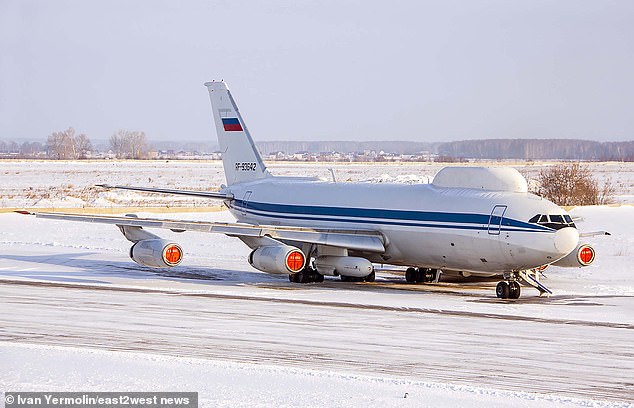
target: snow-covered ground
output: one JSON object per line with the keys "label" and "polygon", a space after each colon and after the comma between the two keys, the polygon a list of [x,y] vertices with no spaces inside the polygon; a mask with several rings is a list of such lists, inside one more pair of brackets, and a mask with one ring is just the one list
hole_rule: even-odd
{"label": "snow-covered ground", "polygon": [[[551,298],[539,298],[536,291],[525,288],[519,301],[500,301],[494,296],[495,281],[407,285],[398,271],[383,271],[375,284],[345,283],[329,278],[323,284],[291,285],[286,277],[266,275],[251,268],[246,261],[249,249],[236,239],[214,234],[159,232],[183,245],[187,257],[182,265],[168,271],[140,267],[128,259],[129,244],[115,227],[47,220],[12,213],[0,214],[0,389],[5,390],[131,390],[198,391],[203,406],[556,406],[632,406],[634,402],[634,252],[634,206],[574,208],[573,214],[584,219],[577,226],[584,231],[609,230],[613,235],[586,239],[598,250],[596,263],[584,269],[548,268],[546,283],[556,292]],[[207,188],[206,175],[181,187],[176,174],[181,170],[190,180],[190,165],[175,168],[174,174],[152,168],[156,163],[113,163],[121,169],[94,179],[94,165],[89,165],[79,182],[56,179],[67,171],[53,163],[33,171],[33,177],[11,178],[11,188],[20,192],[29,187],[45,188],[71,182],[78,185],[96,182],[139,184],[154,171],[175,182],[166,187]],[[402,181],[414,173],[408,164],[401,170],[345,165],[351,179],[379,181],[385,173]],[[227,211],[161,215],[159,217],[221,221],[233,220]],[[279,174],[308,173],[308,167],[280,165],[273,170]]]}
{"label": "snow-covered ground", "polygon": [[[197,190],[208,190],[217,188],[225,181],[221,162],[214,161],[22,161],[0,160],[0,208],[44,207],[67,208],[88,207],[155,206],[204,206],[217,204],[208,200],[186,197],[167,197],[163,195],[149,195],[123,191],[106,191],[94,185],[101,184],[118,184],[165,188],[175,188]],[[312,176],[331,179],[329,168],[333,169],[338,181],[426,183],[446,164],[436,163],[376,163],[372,164],[352,163],[295,163],[284,162],[267,164],[275,175]],[[615,202],[634,204],[634,163],[588,163],[598,181],[602,183],[609,178],[615,189]],[[483,162],[476,165],[513,166],[530,178],[535,178],[540,170],[554,163],[512,162]],[[455,165],[475,165],[468,163]]]}
{"label": "snow-covered ground", "polygon": [[627,406],[627,404],[594,402],[554,395],[537,395],[519,391],[502,391],[489,388],[454,385],[376,376],[367,376],[270,365],[241,364],[224,361],[75,348],[0,343],[0,352],[4,353],[3,370],[13,372],[2,375],[6,389],[61,391],[73,390],[110,391],[137,391],[194,390],[199,393],[199,405],[211,407],[331,407],[341,406],[356,407],[468,407],[477,406],[493,408],[515,406],[530,407]]}

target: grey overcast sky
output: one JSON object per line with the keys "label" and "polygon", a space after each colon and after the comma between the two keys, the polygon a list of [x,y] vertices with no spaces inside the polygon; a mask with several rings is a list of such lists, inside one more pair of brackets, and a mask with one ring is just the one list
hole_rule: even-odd
{"label": "grey overcast sky", "polygon": [[585,0],[519,1],[440,0],[386,1],[241,1],[237,0],[143,1],[96,0],[58,1],[0,0],[0,139],[45,139],[50,132],[72,127],[94,139],[106,139],[117,129],[145,130],[150,140],[216,140],[211,123],[210,104],[203,82],[214,79],[227,81],[255,140],[388,140],[441,141],[484,138],[577,138],[614,141],[634,139],[634,1]]}

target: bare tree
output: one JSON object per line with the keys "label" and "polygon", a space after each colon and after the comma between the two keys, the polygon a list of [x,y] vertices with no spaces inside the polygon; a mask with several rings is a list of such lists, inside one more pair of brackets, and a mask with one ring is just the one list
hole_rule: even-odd
{"label": "bare tree", "polygon": [[612,202],[613,198],[614,190],[609,179],[601,189],[598,183],[594,178],[588,166],[583,165],[579,163],[565,163],[541,170],[537,178],[539,187],[536,193],[560,206],[593,205],[607,204]]}
{"label": "bare tree", "polygon": [[114,153],[116,157],[120,159],[125,157],[125,148],[124,144],[125,136],[125,131],[119,130],[113,134],[110,138],[110,150]]}
{"label": "bare tree", "polygon": [[147,158],[149,148],[147,142],[145,132],[133,132],[130,136],[130,149],[132,158],[137,159],[142,159]]}
{"label": "bare tree", "polygon": [[47,139],[47,149],[49,157],[62,160],[75,159],[77,158],[74,139],[75,130],[71,126],[67,129],[59,132],[53,132]]}
{"label": "bare tree", "polygon": [[48,136],[46,145],[49,157],[56,159],[69,160],[81,158],[85,158],[87,154],[92,148],[91,142],[85,134],[75,135],[75,129],[71,127],[61,132],[54,132]]}
{"label": "bare tree", "polygon": [[75,140],[76,150],[80,159],[86,159],[89,153],[94,149],[90,140],[86,135],[82,133],[77,136]]}
{"label": "bare tree", "polygon": [[147,142],[145,133],[141,131],[118,130],[110,137],[110,148],[117,158],[121,158],[142,159],[147,157],[149,147]]}

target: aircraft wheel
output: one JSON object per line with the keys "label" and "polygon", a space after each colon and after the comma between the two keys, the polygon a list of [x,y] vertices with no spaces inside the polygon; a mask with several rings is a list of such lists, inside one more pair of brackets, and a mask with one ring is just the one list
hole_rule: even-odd
{"label": "aircraft wheel", "polygon": [[347,276],[343,275],[340,275],[341,281],[346,282],[350,282],[351,278]]}
{"label": "aircraft wheel", "polygon": [[295,278],[297,283],[306,283],[307,281],[308,274],[304,271],[306,270],[301,270],[295,274]]}
{"label": "aircraft wheel", "polygon": [[408,268],[407,268],[405,275],[406,281],[408,283],[415,283],[416,281],[416,269],[412,267]]}
{"label": "aircraft wheel", "polygon": [[427,276],[427,268],[418,268],[415,275],[416,277],[415,282],[416,280],[416,283],[426,282]]}
{"label": "aircraft wheel", "polygon": [[519,298],[521,293],[521,289],[520,285],[517,281],[513,281],[509,283],[509,298],[512,299],[517,299]]}
{"label": "aircraft wheel", "polygon": [[376,276],[374,271],[372,272],[364,278],[364,281],[367,282],[374,282]]}
{"label": "aircraft wheel", "polygon": [[497,284],[496,289],[496,294],[498,298],[505,299],[509,298],[510,290],[509,285],[506,281],[502,281]]}
{"label": "aircraft wheel", "polygon": [[324,282],[324,275],[321,274],[317,272],[315,272],[315,277],[314,281],[317,282]]}

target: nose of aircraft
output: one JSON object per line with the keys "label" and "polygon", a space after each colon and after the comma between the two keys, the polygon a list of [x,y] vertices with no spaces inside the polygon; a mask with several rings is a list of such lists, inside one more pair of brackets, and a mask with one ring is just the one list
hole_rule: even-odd
{"label": "nose of aircraft", "polygon": [[556,250],[562,257],[568,254],[575,249],[578,243],[579,239],[579,234],[577,228],[567,227],[559,230],[555,233],[554,244]]}

